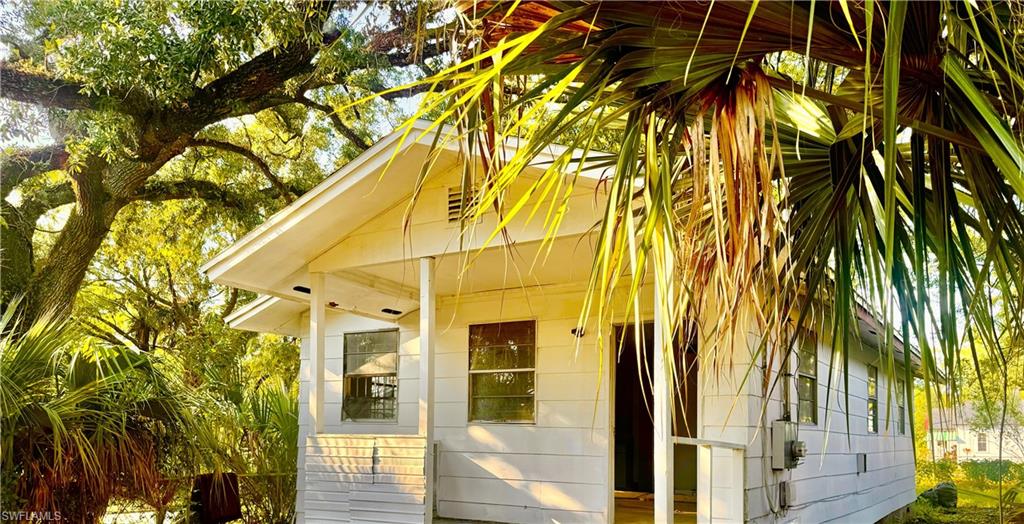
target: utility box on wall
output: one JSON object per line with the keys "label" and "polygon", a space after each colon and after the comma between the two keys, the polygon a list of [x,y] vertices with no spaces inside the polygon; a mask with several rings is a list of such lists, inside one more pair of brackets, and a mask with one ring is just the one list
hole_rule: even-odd
{"label": "utility box on wall", "polygon": [[856,455],[857,465],[857,474],[865,473],[867,470],[867,453],[859,453]]}
{"label": "utility box on wall", "polygon": [[798,434],[798,426],[796,422],[783,420],[775,420],[772,425],[772,470],[795,469],[807,454],[805,442],[797,440]]}
{"label": "utility box on wall", "polygon": [[779,503],[781,508],[787,509],[795,505],[796,497],[796,490],[795,485],[791,482],[783,481],[779,483]]}

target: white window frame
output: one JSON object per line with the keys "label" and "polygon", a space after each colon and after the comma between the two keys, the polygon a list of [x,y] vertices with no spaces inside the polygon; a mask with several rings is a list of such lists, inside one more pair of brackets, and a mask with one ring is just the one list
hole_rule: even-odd
{"label": "white window frame", "polygon": [[[398,422],[399,407],[398,403],[400,383],[399,377],[400,363],[399,349],[401,345],[401,334],[398,327],[389,328],[353,331],[345,332],[342,337],[343,346],[342,371],[342,401],[341,418],[342,422],[369,423],[394,424]],[[349,348],[348,339],[349,335],[363,335],[387,332],[394,332],[396,343],[393,351],[395,355],[394,388],[394,416],[387,418],[354,418],[346,416],[347,394],[348,382],[350,378],[369,378],[381,376],[388,376],[392,374],[349,374],[348,367]],[[374,353],[377,354],[386,354],[392,351]]]}
{"label": "white window frame", "polygon": [[[467,368],[468,372],[467,381],[467,420],[469,424],[498,424],[531,425],[536,424],[537,410],[537,379],[536,366],[538,346],[537,341],[537,319],[519,319],[469,324],[467,335]],[[521,372],[532,372],[534,393],[529,395],[532,399],[533,407],[530,420],[501,420],[473,419],[473,375],[482,375],[498,373],[519,373]],[[533,367],[521,368],[472,369],[472,362],[473,346],[471,340],[471,332],[473,327],[515,323],[519,322],[531,322],[533,326]],[[509,394],[508,398],[517,397]]]}
{"label": "white window frame", "polygon": [[[878,402],[879,376],[877,367],[869,364],[867,367],[867,374],[866,378],[867,386],[867,409],[866,413],[867,429],[868,434],[879,434],[879,409]],[[871,391],[872,387],[872,374],[874,374],[874,392]],[[875,406],[872,412],[872,402]]]}
{"label": "white window frame", "polygon": [[899,419],[898,420],[898,431],[900,435],[906,435],[906,382],[901,378],[896,378],[896,402]]}

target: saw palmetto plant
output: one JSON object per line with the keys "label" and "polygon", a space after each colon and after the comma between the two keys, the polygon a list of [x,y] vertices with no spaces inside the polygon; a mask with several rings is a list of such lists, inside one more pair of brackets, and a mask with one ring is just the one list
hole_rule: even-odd
{"label": "saw palmetto plant", "polygon": [[123,348],[85,346],[72,323],[45,318],[22,329],[15,328],[17,304],[12,304],[0,318],[0,420],[4,432],[0,441],[0,459],[5,507],[50,514],[52,518],[74,522],[99,522],[113,498],[143,502],[162,514],[188,482],[181,479],[200,467],[205,438],[192,413],[199,411],[193,394],[155,367],[152,357]]}
{"label": "saw palmetto plant", "polygon": [[[455,11],[463,30],[454,51],[456,64],[423,81],[430,88],[417,116],[432,115],[443,141],[458,141],[476,162],[464,172],[478,190],[466,219],[498,209],[505,222],[517,213],[529,213],[556,231],[575,177],[584,166],[614,166],[604,183],[609,201],[596,233],[597,251],[585,316],[632,315],[631,311],[611,311],[613,289],[628,288],[634,311],[644,284],[653,285],[665,328],[701,338],[702,369],[712,372],[731,362],[740,316],[750,313],[765,333],[753,356],[771,368],[787,355],[798,327],[815,325],[833,340],[832,383],[839,392],[848,390],[847,362],[857,333],[858,308],[866,308],[883,320],[881,359],[894,373],[899,339],[919,348],[925,380],[957,376],[961,353],[999,357],[999,329],[1020,332],[1024,294],[1024,146],[1021,135],[1024,100],[1024,7],[1011,2],[863,2],[461,2]],[[555,142],[569,147],[521,197],[508,190],[540,152]],[[497,146],[513,136],[526,144],[510,156],[497,155]],[[905,384],[911,389],[910,351],[905,351]],[[557,196],[549,209],[536,208],[549,195]]]}

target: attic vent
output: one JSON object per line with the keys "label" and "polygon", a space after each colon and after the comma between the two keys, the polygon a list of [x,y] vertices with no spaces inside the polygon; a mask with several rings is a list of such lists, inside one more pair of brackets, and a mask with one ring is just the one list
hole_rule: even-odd
{"label": "attic vent", "polygon": [[465,208],[472,200],[474,196],[474,188],[463,191],[463,186],[453,186],[448,188],[447,213],[449,223],[459,222],[463,215]]}

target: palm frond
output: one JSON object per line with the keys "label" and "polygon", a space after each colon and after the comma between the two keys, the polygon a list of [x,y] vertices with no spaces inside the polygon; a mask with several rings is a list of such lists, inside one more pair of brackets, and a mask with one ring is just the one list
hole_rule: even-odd
{"label": "palm frond", "polygon": [[[432,87],[415,117],[438,113],[434,126],[449,125],[439,142],[463,141],[474,165],[465,170],[481,190],[465,213],[468,221],[497,208],[505,225],[516,215],[543,216],[550,235],[557,231],[574,184],[566,166],[613,165],[603,219],[596,226],[597,249],[583,317],[634,319],[650,285],[660,299],[656,312],[674,332],[701,340],[702,369],[712,373],[730,364],[743,315],[749,315],[764,331],[752,353],[758,369],[779,369],[801,328],[828,333],[834,350],[830,383],[849,395],[849,360],[857,339],[858,316],[864,310],[884,320],[878,361],[892,375],[901,367],[909,385],[913,363],[908,350],[898,362],[895,349],[900,342],[918,348],[924,380],[930,385],[959,374],[960,356],[1000,355],[997,321],[1022,332],[1024,237],[1024,126],[1022,10],[1011,2],[941,3],[755,2],[669,3],[555,2],[475,2],[462,4],[465,38],[455,50],[466,59],[422,82]],[[522,195],[513,197],[510,187],[549,145],[557,143],[567,148]],[[513,137],[523,145],[507,159],[495,155],[495,148]],[[958,396],[955,382],[947,399],[930,387],[929,402],[946,403]],[[619,288],[628,290],[625,311],[611,298]],[[545,214],[538,211],[538,200],[553,198]],[[610,144],[614,149],[597,154],[595,144]],[[488,241],[505,238],[500,224]],[[1004,310],[991,308],[994,294]],[[616,141],[601,140],[611,131]]]}

